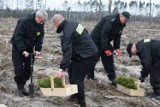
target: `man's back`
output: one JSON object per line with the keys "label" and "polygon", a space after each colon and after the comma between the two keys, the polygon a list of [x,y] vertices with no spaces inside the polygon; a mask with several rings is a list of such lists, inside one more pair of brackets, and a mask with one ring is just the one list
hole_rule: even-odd
{"label": "man's back", "polygon": [[106,22],[112,22],[110,21],[116,18],[116,15],[109,15],[111,16],[106,16],[101,19],[97,24],[91,33],[91,37],[92,36],[96,35],[94,36],[98,35],[96,36],[100,35],[104,25]]}
{"label": "man's back", "polygon": [[150,59],[148,58],[152,59],[152,63],[156,63],[155,62],[160,60],[160,41],[159,40],[155,40],[145,39],[140,41],[136,44],[137,50],[137,54],[140,58],[140,59],[144,58],[142,59]]}
{"label": "man's back", "polygon": [[85,58],[90,57],[96,54],[97,53],[97,49],[94,43],[89,35],[87,30],[80,24],[76,22],[74,22],[66,21],[64,25],[63,31],[63,35],[61,37],[62,42],[62,46],[65,47],[64,45],[67,45],[63,43],[66,43],[67,41],[71,41],[72,47],[72,58]]}
{"label": "man's back", "polygon": [[[120,19],[120,14],[115,14],[117,15],[112,15],[103,17],[101,20],[95,27],[91,33],[91,36],[93,40],[97,46],[100,52],[101,51],[109,50],[113,51],[113,48],[115,49],[119,49],[120,47],[120,39],[123,28],[125,25],[125,24],[123,25],[121,24]],[[114,47],[111,46],[110,43],[112,41],[114,41]]]}
{"label": "man's back", "polygon": [[[92,39],[96,42],[100,42],[101,38],[100,40],[102,32],[108,29],[104,29],[102,28],[105,28],[106,25],[109,30],[111,27],[111,30],[113,30],[112,28],[115,26],[112,25],[116,24],[118,27],[119,24],[118,19],[119,15],[117,13],[116,15],[112,15],[103,17],[95,27],[91,33],[90,36],[91,34]],[[117,32],[113,31],[114,32],[111,31],[106,33],[112,33],[112,34]],[[115,30],[117,29],[113,29]]]}

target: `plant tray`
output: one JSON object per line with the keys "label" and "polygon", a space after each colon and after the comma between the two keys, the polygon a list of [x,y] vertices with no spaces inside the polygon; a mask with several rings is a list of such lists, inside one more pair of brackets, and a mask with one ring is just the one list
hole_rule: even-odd
{"label": "plant tray", "polygon": [[144,96],[145,92],[145,90],[141,88],[139,88],[139,81],[137,84],[137,90],[127,88],[119,84],[117,84],[117,89],[122,92],[130,96]]}
{"label": "plant tray", "polygon": [[70,96],[70,95],[78,93],[78,89],[76,84],[65,84],[65,76],[63,76],[62,81],[63,87],[65,88],[55,88],[54,85],[54,78],[56,78],[52,76],[50,77],[51,83],[51,88],[40,88],[41,91],[44,96],[57,96],[61,97]]}

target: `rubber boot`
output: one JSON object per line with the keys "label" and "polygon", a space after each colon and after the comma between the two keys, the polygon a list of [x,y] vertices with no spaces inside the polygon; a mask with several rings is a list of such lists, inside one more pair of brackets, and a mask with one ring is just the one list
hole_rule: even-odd
{"label": "rubber boot", "polygon": [[116,88],[117,88],[116,78],[116,74],[111,74],[113,75],[108,75],[109,80],[113,83],[110,84]]}
{"label": "rubber boot", "polygon": [[19,97],[23,97],[24,96],[23,92],[24,86],[23,84],[17,84],[18,92],[19,93],[17,93]]}
{"label": "rubber boot", "polygon": [[28,93],[24,87],[22,91],[22,92],[25,96],[29,96],[29,91]]}
{"label": "rubber boot", "polygon": [[155,100],[160,100],[160,96],[155,95],[151,98],[157,99]]}
{"label": "rubber boot", "polygon": [[115,87],[116,88],[117,88],[117,84],[116,81],[112,81],[112,84],[111,85]]}
{"label": "rubber boot", "polygon": [[[155,89],[157,90],[153,89],[154,95],[151,97],[157,100],[160,100],[160,88]],[[160,85],[157,85],[157,87],[160,87]]]}
{"label": "rubber boot", "polygon": [[73,102],[78,102],[77,95],[75,94],[73,95],[72,95],[66,100]]}

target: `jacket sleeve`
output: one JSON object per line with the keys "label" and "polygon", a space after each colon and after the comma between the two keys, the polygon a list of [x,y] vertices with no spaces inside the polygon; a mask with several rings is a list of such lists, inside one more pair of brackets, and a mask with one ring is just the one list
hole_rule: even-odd
{"label": "jacket sleeve", "polygon": [[110,31],[112,28],[112,23],[107,21],[104,25],[102,29],[101,36],[101,43],[103,51],[107,50],[111,50],[112,52],[113,48],[112,50],[112,45],[110,44],[109,35],[110,37],[109,33],[110,35]]}
{"label": "jacket sleeve", "polygon": [[121,35],[122,31],[117,35],[116,36],[114,40],[114,50],[119,49],[120,49],[120,45]]}
{"label": "jacket sleeve", "polygon": [[141,72],[141,76],[145,78],[146,77],[147,77],[150,72],[152,64],[152,59],[151,52],[151,48],[148,47],[147,49],[147,46],[144,46],[143,48],[141,58],[142,56],[141,61],[141,63],[143,67]]}
{"label": "jacket sleeve", "polygon": [[62,50],[63,54],[61,63],[60,64],[60,68],[64,70],[68,67],[70,60],[72,56],[72,43],[70,38],[65,35],[64,34],[61,38],[61,42]]}
{"label": "jacket sleeve", "polygon": [[41,51],[42,49],[43,40],[44,36],[44,26],[42,26],[42,32],[41,30],[42,35],[41,33],[40,37],[38,37],[35,47],[35,51]]}
{"label": "jacket sleeve", "polygon": [[26,50],[27,48],[26,43],[25,45],[24,40],[25,26],[25,22],[19,20],[17,24],[16,30],[14,36],[15,40],[14,38],[15,42],[15,44],[19,51],[20,50],[22,52]]}

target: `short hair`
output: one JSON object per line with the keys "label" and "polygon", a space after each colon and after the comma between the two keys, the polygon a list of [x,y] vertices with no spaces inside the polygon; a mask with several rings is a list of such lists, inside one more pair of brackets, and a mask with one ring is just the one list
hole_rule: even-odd
{"label": "short hair", "polygon": [[44,16],[46,21],[47,18],[48,20],[48,15],[46,11],[42,9],[41,9],[36,12],[36,16],[41,17],[43,17]]}

